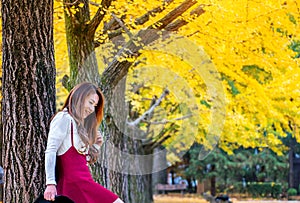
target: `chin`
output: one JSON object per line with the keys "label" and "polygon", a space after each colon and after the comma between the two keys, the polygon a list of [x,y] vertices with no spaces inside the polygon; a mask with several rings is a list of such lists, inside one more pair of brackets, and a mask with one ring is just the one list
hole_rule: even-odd
{"label": "chin", "polygon": [[88,118],[91,114],[87,114],[89,115],[84,115],[83,117],[84,119]]}

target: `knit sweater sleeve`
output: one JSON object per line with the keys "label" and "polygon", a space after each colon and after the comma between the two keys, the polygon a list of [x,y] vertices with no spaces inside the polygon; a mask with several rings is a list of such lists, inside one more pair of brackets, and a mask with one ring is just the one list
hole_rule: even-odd
{"label": "knit sweater sleeve", "polygon": [[46,184],[56,184],[55,178],[55,174],[56,158],[58,150],[62,144],[67,135],[68,135],[70,127],[70,123],[71,121],[69,116],[67,116],[64,112],[60,112],[56,114],[56,115],[53,119],[50,124],[50,128],[47,141],[47,147],[45,153],[45,164],[46,180]]}

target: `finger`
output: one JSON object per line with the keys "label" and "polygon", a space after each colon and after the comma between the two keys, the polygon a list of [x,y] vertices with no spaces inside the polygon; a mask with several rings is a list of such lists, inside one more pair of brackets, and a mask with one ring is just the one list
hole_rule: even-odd
{"label": "finger", "polygon": [[51,201],[52,200],[50,196],[47,196],[43,198],[46,200]]}
{"label": "finger", "polygon": [[44,199],[49,200],[51,199],[51,193],[48,192],[44,194]]}
{"label": "finger", "polygon": [[54,201],[55,201],[55,195],[52,195],[51,200]]}

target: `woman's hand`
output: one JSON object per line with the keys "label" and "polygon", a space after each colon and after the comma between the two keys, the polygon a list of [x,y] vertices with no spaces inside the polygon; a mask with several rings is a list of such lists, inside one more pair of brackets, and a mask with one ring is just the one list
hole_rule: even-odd
{"label": "woman's hand", "polygon": [[55,200],[55,196],[57,195],[56,185],[52,184],[49,185],[48,184],[44,193],[44,199],[48,200],[49,201],[53,201]]}
{"label": "woman's hand", "polygon": [[103,143],[103,137],[100,132],[101,131],[97,131],[97,138],[95,144],[96,144],[101,147]]}

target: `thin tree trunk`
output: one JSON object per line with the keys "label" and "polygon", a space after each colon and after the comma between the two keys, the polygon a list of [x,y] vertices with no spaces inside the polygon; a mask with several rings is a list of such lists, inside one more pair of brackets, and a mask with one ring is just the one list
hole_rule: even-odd
{"label": "thin tree trunk", "polygon": [[[167,173],[167,169],[165,169],[160,171],[159,171],[152,174],[152,190],[154,194],[158,192],[158,191],[155,190],[155,186],[160,183],[161,184],[167,184],[168,175]],[[154,151],[153,168],[159,168],[162,161],[164,161],[167,166],[167,162],[166,151],[164,151],[164,155],[163,157],[155,155],[158,153],[156,152],[158,152],[165,149],[163,146],[160,146],[156,148],[155,147]]]}
{"label": "thin tree trunk", "polygon": [[[210,180],[211,180],[211,187],[210,191],[212,196],[215,196],[216,194],[216,176],[212,176]],[[211,170],[213,173],[215,170],[215,165],[214,164],[210,167],[212,167]]]}
{"label": "thin tree trunk", "polygon": [[293,150],[293,146],[290,146],[289,153],[289,180],[288,185],[289,183],[289,188],[293,188],[294,186],[294,163],[293,154],[294,156]]}
{"label": "thin tree trunk", "polygon": [[49,120],[55,111],[55,70],[52,22],[53,10],[53,0],[42,0],[38,1],[26,0],[21,1],[15,0],[2,0],[3,46],[3,58],[2,93],[3,97],[2,104],[2,122],[3,126],[2,131],[3,138],[2,159],[4,171],[4,193],[3,202],[12,203],[32,202],[35,197],[44,190],[45,181],[43,160]]}

